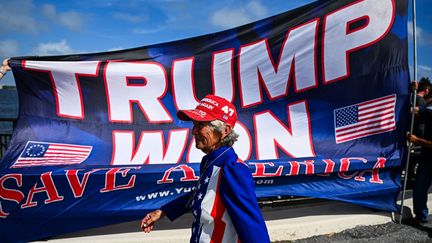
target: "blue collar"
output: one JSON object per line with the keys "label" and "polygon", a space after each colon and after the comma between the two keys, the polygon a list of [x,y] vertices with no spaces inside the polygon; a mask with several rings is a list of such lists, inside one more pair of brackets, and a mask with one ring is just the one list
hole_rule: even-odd
{"label": "blue collar", "polygon": [[217,149],[211,152],[203,157],[203,161],[210,161],[214,160],[228,149],[231,147],[227,146],[222,146]]}

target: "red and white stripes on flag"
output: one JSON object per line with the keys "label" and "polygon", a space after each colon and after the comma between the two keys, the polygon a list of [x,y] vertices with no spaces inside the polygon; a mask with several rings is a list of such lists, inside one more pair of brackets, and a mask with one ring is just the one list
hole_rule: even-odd
{"label": "red and white stripes on flag", "polygon": [[390,131],[396,129],[395,118],[395,114],[396,94],[386,96],[363,102],[334,110],[335,130],[335,135],[336,143],[341,143],[373,135]]}
{"label": "red and white stripes on flag", "polygon": [[24,149],[19,157],[16,161],[11,167],[12,168],[26,167],[39,166],[53,166],[64,165],[79,164],[88,158],[92,150],[92,146],[72,144],[49,143],[43,142],[38,142],[28,141]]}

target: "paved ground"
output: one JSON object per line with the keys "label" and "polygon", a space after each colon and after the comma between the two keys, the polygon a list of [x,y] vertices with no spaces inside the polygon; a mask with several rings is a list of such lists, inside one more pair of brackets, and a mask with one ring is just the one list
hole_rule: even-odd
{"label": "paved ground", "polygon": [[334,243],[341,242],[356,242],[360,243],[381,242],[387,242],[391,243],[398,242],[432,242],[432,224],[414,225],[405,225],[391,222],[384,224],[372,226],[359,226],[352,229],[348,229],[338,233],[333,233],[292,241],[278,241],[280,242],[309,243],[315,243],[330,242]]}
{"label": "paved ground", "polygon": [[[262,211],[271,237],[272,242],[358,242],[432,242],[432,224],[427,224],[414,226],[410,225],[400,225],[393,222],[398,221],[397,215],[387,212],[378,211],[345,203],[330,201],[314,200],[310,203],[304,203],[297,205],[275,205],[262,207]],[[89,242],[93,243],[122,242],[128,242],[133,243],[137,242],[170,243],[189,242],[190,232],[190,225],[193,217],[189,214],[181,217],[172,223],[164,218],[151,234],[143,234],[139,227],[139,221],[131,222],[78,232],[51,238],[47,243],[76,243]],[[411,215],[412,201],[408,193],[404,206],[406,206],[405,215]],[[432,194],[429,194],[429,208],[432,208]]]}

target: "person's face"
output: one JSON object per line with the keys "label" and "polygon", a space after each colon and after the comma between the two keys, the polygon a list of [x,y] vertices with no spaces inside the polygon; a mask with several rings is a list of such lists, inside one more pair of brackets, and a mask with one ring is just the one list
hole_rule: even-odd
{"label": "person's face", "polygon": [[218,148],[221,140],[222,134],[218,132],[215,128],[210,125],[210,122],[202,122],[194,121],[194,126],[192,132],[193,135],[195,139],[196,147],[197,148],[201,150],[205,153],[207,154]]}

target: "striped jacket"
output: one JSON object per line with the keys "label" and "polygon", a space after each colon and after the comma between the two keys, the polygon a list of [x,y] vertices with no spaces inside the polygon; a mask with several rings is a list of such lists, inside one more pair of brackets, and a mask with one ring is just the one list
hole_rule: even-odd
{"label": "striped jacket", "polygon": [[238,160],[238,157],[232,147],[222,147],[203,157],[200,167],[200,180],[194,192],[181,197],[167,204],[161,208],[167,215],[170,220],[175,219],[191,209],[195,219],[192,225],[192,233],[190,242],[225,242],[230,243],[235,242],[254,243],[252,242],[263,243],[270,242],[266,226],[257,203],[254,187],[254,182],[250,172],[246,164]]}

